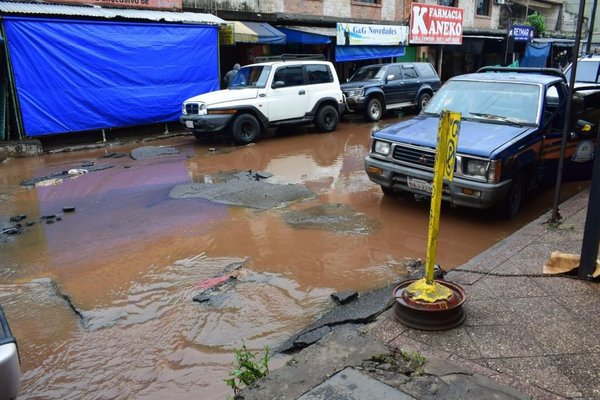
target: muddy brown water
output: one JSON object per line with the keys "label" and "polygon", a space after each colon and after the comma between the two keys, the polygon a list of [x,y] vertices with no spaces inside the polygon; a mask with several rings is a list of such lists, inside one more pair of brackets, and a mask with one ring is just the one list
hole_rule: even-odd
{"label": "muddy brown water", "polygon": [[[425,257],[429,203],[383,197],[380,188],[371,183],[362,169],[371,129],[397,120],[391,117],[378,124],[343,122],[335,133],[317,134],[309,128],[286,129],[251,146],[235,148],[224,142],[197,143],[189,136],[24,159],[15,159],[0,165],[0,224],[8,224],[9,217],[22,213],[35,223],[16,236],[3,235],[0,244],[0,300],[18,340],[22,366],[21,398],[223,399],[232,393],[223,381],[232,368],[233,349],[245,344],[249,349],[260,350],[267,345],[273,347],[307,325],[331,307],[330,292],[373,289],[393,282],[406,273],[405,260]],[[455,268],[507,236],[551,207],[551,189],[536,193],[516,219],[505,221],[489,213],[443,206],[437,260],[445,268]],[[224,172],[248,170],[272,172],[269,182],[303,184],[317,194],[317,198],[269,210],[257,210],[214,203],[199,198],[173,199],[167,194],[176,185],[193,182],[217,182]],[[324,204],[330,219],[348,211],[368,220],[369,229],[323,229],[313,224],[297,224],[297,213],[304,210],[311,216]],[[235,285],[225,286],[209,304],[192,302],[203,280],[219,275],[227,265],[242,261],[246,271]],[[20,182],[79,167],[86,161],[110,168],[67,179],[54,185],[25,188]],[[180,154],[135,161],[128,157],[101,157],[112,152],[121,154],[143,145],[174,146]],[[44,215],[61,213],[64,206],[76,207],[51,225],[39,219]],[[564,199],[582,189],[584,183],[564,185]],[[82,318],[72,310],[63,296],[67,296]]]}

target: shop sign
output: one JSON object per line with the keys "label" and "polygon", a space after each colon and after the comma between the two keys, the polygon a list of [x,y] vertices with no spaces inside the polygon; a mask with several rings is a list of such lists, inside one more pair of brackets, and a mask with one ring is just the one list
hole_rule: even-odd
{"label": "shop sign", "polygon": [[409,42],[412,44],[435,44],[458,45],[462,44],[463,9],[454,7],[449,7],[426,4],[413,3],[411,6],[410,35]]}
{"label": "shop sign", "polygon": [[223,24],[219,26],[219,44],[222,45],[232,45],[235,43],[234,28],[234,24]]}
{"label": "shop sign", "polygon": [[182,0],[56,0],[56,3],[76,4],[87,5],[94,5],[106,7],[124,8],[145,9],[177,10],[182,10]]}
{"label": "shop sign", "polygon": [[533,40],[534,36],[534,29],[532,26],[518,25],[511,25],[509,32],[509,36],[512,36],[514,41],[529,42]]}
{"label": "shop sign", "polygon": [[408,43],[408,27],[397,25],[373,25],[365,24],[337,23],[336,28],[337,33],[336,44],[339,45],[383,45],[406,46]]}

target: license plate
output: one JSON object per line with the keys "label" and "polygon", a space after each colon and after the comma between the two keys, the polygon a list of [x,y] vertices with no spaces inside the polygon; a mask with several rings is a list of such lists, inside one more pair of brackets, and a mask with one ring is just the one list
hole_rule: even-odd
{"label": "license plate", "polygon": [[189,128],[194,128],[194,122],[192,121],[185,121],[186,127]]}
{"label": "license plate", "polygon": [[423,191],[430,193],[432,193],[432,184],[428,182],[418,179],[407,177],[407,184],[409,188],[415,189]]}

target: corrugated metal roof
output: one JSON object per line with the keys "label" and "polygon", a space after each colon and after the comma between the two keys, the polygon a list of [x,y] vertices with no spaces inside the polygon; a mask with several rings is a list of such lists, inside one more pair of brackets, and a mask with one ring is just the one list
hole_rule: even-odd
{"label": "corrugated metal roof", "polygon": [[202,13],[182,12],[132,9],[103,8],[96,6],[84,6],[62,5],[33,3],[5,2],[0,2],[0,13],[5,14],[32,15],[45,15],[78,16],[104,18],[108,19],[113,18],[140,19],[154,21],[179,22],[214,25],[218,25],[227,22],[220,18],[211,14]]}

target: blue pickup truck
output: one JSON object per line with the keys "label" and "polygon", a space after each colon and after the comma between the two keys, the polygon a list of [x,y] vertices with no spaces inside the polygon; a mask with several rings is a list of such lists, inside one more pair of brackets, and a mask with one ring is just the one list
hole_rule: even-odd
{"label": "blue pickup truck", "polygon": [[[453,182],[444,182],[442,199],[455,205],[477,208],[496,208],[504,217],[511,217],[517,213],[529,189],[556,178],[569,87],[565,77],[559,70],[549,69],[486,67],[475,73],[455,77],[447,81],[417,117],[384,128],[372,133],[370,154],[365,157],[365,168],[370,180],[381,186],[385,195],[397,195],[404,192],[427,196],[431,193],[437,134],[440,113],[444,110],[460,112],[462,116],[455,166],[455,173]],[[573,97],[569,134],[563,176],[573,179],[589,179],[600,117],[599,90],[577,91]]]}

